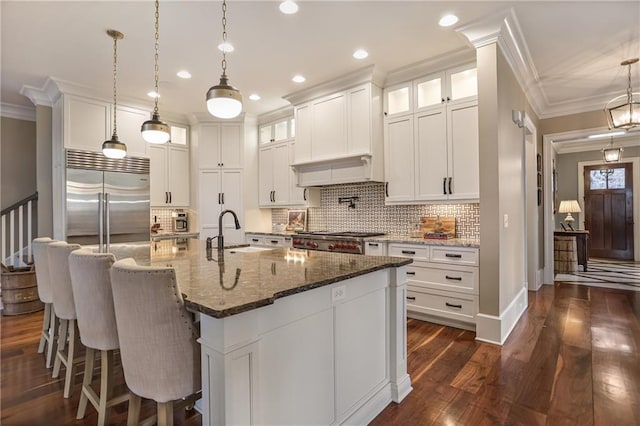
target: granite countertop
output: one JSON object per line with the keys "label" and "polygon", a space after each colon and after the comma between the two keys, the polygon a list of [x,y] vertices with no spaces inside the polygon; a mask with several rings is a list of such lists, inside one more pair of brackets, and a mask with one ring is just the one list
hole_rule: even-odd
{"label": "granite countertop", "polygon": [[298,233],[289,231],[277,232],[271,232],[251,231],[246,231],[245,234],[257,235],[272,236],[280,236],[289,237],[297,235],[297,234]]}
{"label": "granite countertop", "polygon": [[232,247],[219,253],[216,249],[206,250],[205,242],[196,239],[180,240],[165,239],[151,242],[147,251],[133,255],[140,265],[173,266],[176,271],[178,285],[188,309],[201,312],[213,317],[221,318],[241,313],[274,303],[276,299],[302,292],[382,269],[402,266],[412,262],[410,258],[367,256],[285,248],[246,253],[236,252]]}
{"label": "granite countertop", "polygon": [[199,238],[199,232],[176,232],[165,230],[160,230],[155,233],[151,233],[150,236],[152,240],[162,239],[181,238]]}

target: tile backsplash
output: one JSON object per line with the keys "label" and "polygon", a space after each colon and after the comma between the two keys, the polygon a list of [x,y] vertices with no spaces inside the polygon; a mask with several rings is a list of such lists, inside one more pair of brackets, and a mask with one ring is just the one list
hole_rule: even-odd
{"label": "tile backsplash", "polygon": [[194,212],[192,210],[183,208],[151,208],[150,219],[150,225],[154,224],[154,216],[157,220],[157,223],[160,223],[161,225],[160,229],[167,231],[172,231],[172,217],[171,215],[173,211],[179,211],[188,213],[188,221],[189,231],[192,231],[193,227]]}
{"label": "tile backsplash", "polygon": [[[455,204],[435,204],[384,206],[384,183],[370,183],[335,185],[321,188],[321,207],[308,209],[307,229],[311,231],[329,230],[334,231],[375,231],[384,232],[388,234],[405,235],[409,233],[413,224],[420,222],[421,216],[451,216],[456,217],[456,235],[460,238],[479,239],[479,203]],[[287,223],[287,209],[272,209],[272,223]],[[355,208],[350,208],[348,203],[338,203],[340,197],[359,197],[355,202]]]}

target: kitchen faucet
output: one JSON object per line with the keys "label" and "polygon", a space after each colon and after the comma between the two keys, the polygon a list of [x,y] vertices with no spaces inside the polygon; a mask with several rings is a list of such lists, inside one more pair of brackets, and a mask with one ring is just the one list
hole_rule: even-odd
{"label": "kitchen faucet", "polygon": [[206,247],[211,249],[213,239],[218,238],[217,247],[218,250],[224,250],[224,243],[223,230],[222,225],[223,217],[226,213],[230,213],[233,215],[235,223],[235,229],[241,229],[240,224],[237,216],[235,212],[231,210],[225,210],[220,213],[218,220],[219,230],[219,234],[215,237],[208,237],[206,240]]}

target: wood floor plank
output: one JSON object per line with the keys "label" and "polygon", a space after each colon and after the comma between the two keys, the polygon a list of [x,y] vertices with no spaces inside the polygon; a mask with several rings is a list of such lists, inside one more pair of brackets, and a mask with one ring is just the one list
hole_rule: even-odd
{"label": "wood floor plank", "polygon": [[453,387],[475,394],[484,383],[489,373],[489,370],[493,368],[494,363],[501,357],[501,348],[493,345],[480,345],[476,350],[468,362],[466,362],[451,384]]}

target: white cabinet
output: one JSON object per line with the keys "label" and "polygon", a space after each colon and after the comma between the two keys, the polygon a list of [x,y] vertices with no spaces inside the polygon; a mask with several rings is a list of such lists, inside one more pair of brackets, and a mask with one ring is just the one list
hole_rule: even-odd
{"label": "white cabinet", "polygon": [[246,243],[253,246],[272,247],[292,247],[292,237],[279,235],[251,234],[246,234]]}
{"label": "white cabinet", "polygon": [[[111,139],[113,120],[113,107],[109,102],[73,95],[64,94],[62,98],[63,106],[63,139],[65,148],[84,150],[95,152],[101,152],[103,141]],[[149,146],[141,137],[141,124],[150,118],[150,111],[118,105],[117,110],[117,132],[119,140],[127,145],[127,156],[149,157]]]}
{"label": "white cabinet", "polygon": [[364,246],[365,246],[364,251],[364,255],[383,256],[387,255],[387,242],[371,241],[365,241]]}
{"label": "white cabinet", "polygon": [[181,146],[175,146],[171,143],[163,145],[150,145],[150,176],[151,206],[160,207],[167,207],[171,206],[188,207],[190,203],[189,192],[189,151],[187,147]]}
{"label": "white cabinet", "polygon": [[198,132],[198,147],[199,151],[198,158],[200,169],[210,169],[214,168],[235,169],[243,167],[242,160],[243,147],[242,142],[242,125],[239,123],[207,123],[199,125]]}
{"label": "white cabinet", "polygon": [[295,105],[296,129],[294,158],[293,165],[298,174],[298,185],[303,186],[310,186],[382,180],[384,171],[383,156],[381,110],[381,90],[372,83],[366,83]]}
{"label": "white cabinet", "polygon": [[290,140],[295,137],[295,119],[292,117],[286,117],[281,119],[259,125],[259,142],[261,145],[270,143],[279,142]]}
{"label": "white cabinet", "polygon": [[290,190],[289,179],[290,175],[289,158],[289,144],[286,142],[261,147],[259,150],[259,202],[260,206],[276,206],[287,205],[290,200]]}
{"label": "white cabinet", "polygon": [[[218,235],[218,219],[221,212],[228,209],[233,210],[238,216],[241,226],[243,225],[242,180],[242,170],[203,169],[199,171],[199,208],[200,238],[204,239]],[[226,244],[240,244],[244,242],[244,230],[235,230],[235,223],[231,214],[226,214],[223,219],[223,233]]]}
{"label": "white cabinet", "polygon": [[[475,67],[465,66],[385,89],[385,138],[386,204],[409,204],[419,202],[435,202],[451,200],[478,201],[479,197],[479,166],[477,88]],[[407,159],[413,159],[413,163],[407,164]]]}
{"label": "white cabinet", "polygon": [[388,255],[413,258],[414,262],[407,266],[407,311],[409,317],[425,320],[468,329],[473,329],[475,325],[475,316],[478,311],[479,279],[479,248],[465,247],[415,244],[403,243],[390,243],[388,249]]}

